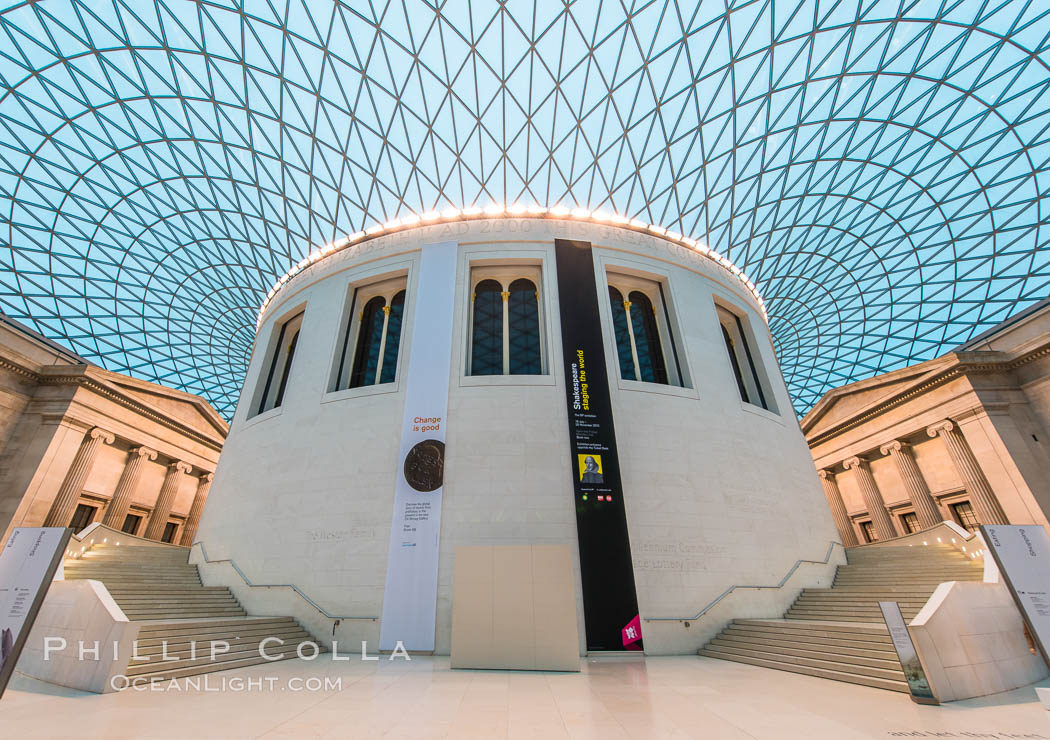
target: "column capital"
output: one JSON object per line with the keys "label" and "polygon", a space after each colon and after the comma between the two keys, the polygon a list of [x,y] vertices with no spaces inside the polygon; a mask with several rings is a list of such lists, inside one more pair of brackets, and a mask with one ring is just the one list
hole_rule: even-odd
{"label": "column capital", "polygon": [[214,477],[214,473],[210,472],[202,474],[199,478],[201,483],[211,483]]}
{"label": "column capital", "polygon": [[181,461],[174,461],[168,465],[169,472],[173,472],[177,471],[184,474],[189,472],[193,469],[191,464]]}
{"label": "column capital", "polygon": [[849,458],[842,463],[847,470],[865,466],[868,462],[866,459],[859,456],[854,456]]}
{"label": "column capital", "polygon": [[143,446],[138,446],[130,449],[128,454],[136,455],[140,457],[144,457],[151,461],[156,460],[158,453],[156,450]]}
{"label": "column capital", "polygon": [[835,474],[832,470],[828,469],[819,469],[817,472],[821,480],[835,480]]}
{"label": "column capital", "polygon": [[904,449],[908,447],[908,443],[900,440],[894,440],[879,446],[880,453],[884,455],[890,455],[893,453],[900,453]]}
{"label": "column capital", "polygon": [[956,428],[956,424],[952,420],[946,419],[931,425],[927,429],[927,433],[930,438],[936,437],[942,433],[946,433],[951,431]]}
{"label": "column capital", "polygon": [[89,435],[91,439],[101,439],[104,444],[112,444],[115,440],[115,435],[99,427],[95,427],[90,430]]}

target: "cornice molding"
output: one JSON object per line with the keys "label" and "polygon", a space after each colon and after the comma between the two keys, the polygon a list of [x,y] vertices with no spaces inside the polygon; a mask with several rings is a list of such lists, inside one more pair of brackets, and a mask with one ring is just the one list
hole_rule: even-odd
{"label": "cornice molding", "polygon": [[73,385],[80,386],[132,410],[141,415],[205,445],[217,451],[221,451],[223,444],[180,422],[157,412],[147,405],[107,384],[86,374],[49,374],[38,374],[39,384],[44,385]]}
{"label": "cornice molding", "polygon": [[28,378],[34,380],[39,380],[39,374],[31,368],[4,357],[0,357],[0,368]]}
{"label": "cornice molding", "polygon": [[[811,448],[864,423],[936,387],[969,374],[992,374],[1014,370],[1050,355],[1050,333],[1042,342],[1022,352],[1013,355],[997,351],[952,353],[937,359],[951,359],[950,363],[939,370],[933,372],[917,385],[909,387],[868,407],[812,437],[807,434],[807,442]],[[848,396],[848,393],[839,393],[838,397]]]}

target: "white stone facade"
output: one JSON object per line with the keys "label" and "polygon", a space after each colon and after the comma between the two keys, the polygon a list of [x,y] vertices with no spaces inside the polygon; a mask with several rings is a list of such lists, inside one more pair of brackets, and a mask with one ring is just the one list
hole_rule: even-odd
{"label": "white stone facade", "polygon": [[[218,466],[198,535],[211,561],[229,559],[255,584],[293,584],[333,616],[374,617],[381,615],[405,385],[403,375],[411,348],[413,303],[422,244],[456,240],[459,244],[440,550],[436,652],[449,652],[453,553],[459,545],[573,545],[582,652],[585,644],[561,348],[554,241],[563,238],[592,242],[630,541],[646,649],[648,654],[693,653],[712,632],[685,622],[732,585],[777,584],[799,559],[824,560],[836,532],[780,373],[764,317],[750,292],[730,271],[694,251],[640,231],[564,220],[500,218],[418,227],[368,240],[316,262],[285,284],[265,309],[240,402]],[[467,376],[471,267],[510,264],[540,267],[539,303],[546,376]],[[353,286],[407,273],[407,301],[395,382],[330,392]],[[641,276],[661,283],[685,388],[620,379],[606,283],[609,271]],[[769,411],[740,400],[715,306],[724,305],[743,319],[758,372],[768,392]],[[281,406],[252,415],[281,322],[306,308]],[[319,637],[378,643],[378,620],[313,621]],[[265,602],[265,591],[257,588],[251,603]]]}

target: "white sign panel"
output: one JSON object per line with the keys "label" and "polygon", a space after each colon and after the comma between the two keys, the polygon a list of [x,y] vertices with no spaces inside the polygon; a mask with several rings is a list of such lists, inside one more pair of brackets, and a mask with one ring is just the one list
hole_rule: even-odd
{"label": "white sign panel", "polygon": [[401,441],[396,476],[394,506],[380,635],[380,650],[393,650],[400,641],[408,651],[429,651],[434,650],[439,548],[448,393],[450,374],[457,244],[450,242],[423,246],[413,317]]}
{"label": "white sign panel", "polygon": [[2,696],[47,590],[61,561],[71,530],[64,528],[15,528],[0,555],[0,696]]}
{"label": "white sign panel", "polygon": [[1050,538],[1044,528],[1038,525],[982,525],[981,530],[988,550],[994,558],[1000,573],[1013,595],[1046,661],[1050,664],[1050,656],[1046,650],[1050,645]]}
{"label": "white sign panel", "polygon": [[894,601],[879,601],[878,603],[906,679],[912,700],[921,704],[939,704],[933,692],[913,643],[898,603]]}

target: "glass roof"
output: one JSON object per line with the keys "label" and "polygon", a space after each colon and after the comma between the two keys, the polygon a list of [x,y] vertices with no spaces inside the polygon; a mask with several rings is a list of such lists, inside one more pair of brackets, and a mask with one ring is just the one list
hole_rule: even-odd
{"label": "glass roof", "polygon": [[744,269],[764,296],[778,354],[798,412],[805,412],[829,388],[940,354],[1050,292],[1047,201],[1050,184],[1050,7],[1031,0],[730,0],[722,2],[419,2],[108,0],[44,0],[0,10],[0,307],[105,367],[201,394],[229,417],[249,358],[258,308],[274,281],[318,246],[381,222],[434,209],[501,203],[598,209],[661,225],[705,242]]}

